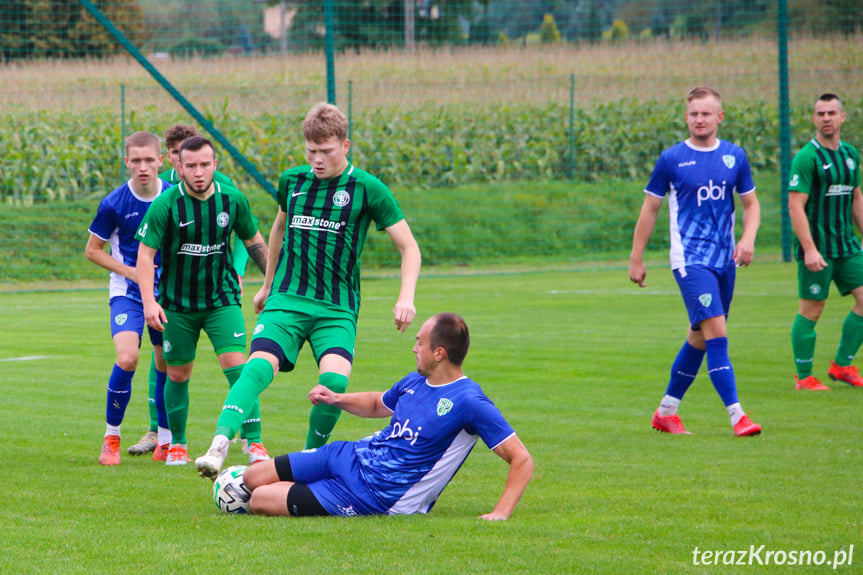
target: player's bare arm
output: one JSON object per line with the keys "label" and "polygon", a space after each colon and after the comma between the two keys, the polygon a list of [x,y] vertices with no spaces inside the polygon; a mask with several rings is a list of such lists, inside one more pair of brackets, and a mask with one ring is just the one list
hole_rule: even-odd
{"label": "player's bare arm", "polygon": [[808,194],[791,190],[788,195],[789,211],[789,215],[793,231],[797,237],[804,254],[804,264],[809,271],[817,272],[822,270],[828,265],[815,245],[812,235],[809,222],[805,212],[805,206],[808,198]]}
{"label": "player's bare arm", "polygon": [[148,326],[159,331],[164,331],[164,323],[168,323],[165,313],[156,300],[154,287],[155,279],[155,268],[154,261],[157,250],[140,242],[139,247],[136,267],[143,307],[145,320]]}
{"label": "player's bare arm", "polygon": [[514,435],[494,449],[495,453],[507,462],[510,466],[504,490],[497,504],[492,512],[480,516],[481,519],[490,520],[505,520],[511,515],[532,477],[534,469],[534,464],[528,451],[519,438]]}
{"label": "player's bare arm", "polygon": [[630,257],[629,276],[631,281],[641,287],[646,287],[646,268],[643,262],[644,251],[654,229],[662,202],[662,198],[646,194],[633,235],[633,243]]}
{"label": "player's bare arm", "polygon": [[852,217],[856,227],[863,234],[863,194],[860,187],[856,187],[852,193]]}
{"label": "player's bare arm", "polygon": [[421,254],[418,245],[411,232],[406,220],[402,220],[385,229],[401,255],[401,286],[397,302],[393,310],[395,326],[399,331],[404,332],[416,316],[416,310],[414,304],[415,291],[421,267]]}
{"label": "player's bare arm", "polygon": [[137,283],[137,277],[136,268],[126,265],[115,259],[108,253],[104,249],[107,242],[96,236],[91,234],[86,245],[85,252],[87,259],[99,266],[107,270],[118,274],[132,281]]}
{"label": "player's bare arm", "polygon": [[754,191],[747,194],[741,195],[740,198],[743,208],[743,232],[740,240],[735,247],[733,258],[735,262],[738,266],[748,266],[751,262],[754,256],[755,242],[757,231],[760,225],[760,204]]}
{"label": "player's bare arm", "polygon": [[332,405],[359,417],[368,418],[382,418],[392,416],[392,412],[382,403],[383,392],[369,392],[335,393],[324,385],[316,385],[309,393],[309,400],[314,405],[321,403],[328,405]]}
{"label": "player's bare arm", "polygon": [[275,272],[285,235],[287,216],[280,206],[272,226],[268,244],[266,269],[264,271],[264,283],[256,294],[253,299],[255,313],[260,313],[264,308],[266,300],[269,297]]}
{"label": "player's bare arm", "polygon": [[256,265],[262,274],[266,275],[268,255],[268,249],[260,232],[258,232],[252,239],[243,241],[250,258]]}

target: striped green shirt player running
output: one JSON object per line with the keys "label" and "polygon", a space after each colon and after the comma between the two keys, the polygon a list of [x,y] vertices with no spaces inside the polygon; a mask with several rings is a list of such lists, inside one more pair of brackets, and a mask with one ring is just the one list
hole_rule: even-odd
{"label": "striped green shirt player running", "polygon": [[[347,138],[348,121],[342,112],[332,104],[320,103],[310,110],[302,124],[309,164],[288,170],[281,175],[278,188],[279,207],[270,233],[266,279],[254,299],[256,311],[262,310],[253,334],[250,356],[241,376],[227,395],[210,449],[195,461],[200,476],[215,479],[224,463],[229,443],[249,409],[279,371],[292,371],[300,350],[307,340],[319,368],[318,383],[337,393],[345,393],[352,366],[357,319],[360,306],[360,258],[370,223],[374,222],[378,231],[385,231],[401,255],[401,286],[393,312],[395,327],[403,333],[415,318],[414,296],[421,265],[421,252],[393,195],[383,183],[346,160],[351,143]],[[312,407],[305,447],[309,449],[325,445],[342,410],[320,403]]]}
{"label": "striped green shirt player running", "polygon": [[863,253],[854,232],[854,225],[863,232],[863,196],[860,189],[859,154],[854,147],[840,140],[840,129],[846,117],[841,101],[835,94],[826,93],[815,102],[813,118],[817,134],[793,159],[789,189],[789,210],[791,222],[797,238],[799,309],[792,328],[791,339],[796,368],[796,389],[819,391],[828,389],[813,373],[816,338],[815,326],[824,309],[832,281],[842,296],[852,294],[856,302],[844,321],[839,346],[827,372],[830,378],[857,387],[863,387],[863,380],[852,362],[863,341]]}

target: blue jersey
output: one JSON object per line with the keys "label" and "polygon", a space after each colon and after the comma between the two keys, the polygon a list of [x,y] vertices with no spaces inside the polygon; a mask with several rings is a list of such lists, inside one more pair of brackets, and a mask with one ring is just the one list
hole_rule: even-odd
{"label": "blue jersey", "polygon": [[670,215],[670,257],[672,269],[679,269],[689,265],[700,265],[713,268],[723,268],[731,263],[735,245],[734,227],[735,219],[734,193],[745,195],[755,191],[748,160],[743,148],[719,139],[713,148],[697,148],[687,140],[664,151],[657,162],[645,192],[660,198],[668,196]]}
{"label": "blue jersey", "polygon": [[479,437],[492,450],[515,434],[496,406],[484,394],[478,384],[466,377],[442,386],[431,386],[421,374],[411,373],[383,394],[383,404],[394,412],[389,426],[355,444],[355,453],[363,480],[389,514],[427,513],[465,460]]}
{"label": "blue jersey", "polygon": [[[90,233],[109,244],[111,256],[117,261],[132,267],[136,266],[139,241],[135,238],[135,234],[154,198],[146,200],[136,194],[128,181],[110,193],[101,201],[95,217],[89,229]],[[141,295],[137,284],[111,271],[110,275],[109,292],[110,297],[124,296],[141,303]],[[156,273],[155,282],[157,291],[160,276],[159,255],[156,255]],[[160,193],[170,187],[169,183],[161,181]]]}

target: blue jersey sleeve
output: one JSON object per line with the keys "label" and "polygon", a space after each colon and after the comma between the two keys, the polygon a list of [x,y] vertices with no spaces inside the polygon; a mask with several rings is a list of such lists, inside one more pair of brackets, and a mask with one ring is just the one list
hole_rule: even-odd
{"label": "blue jersey sleeve", "polygon": [[494,449],[516,433],[503,416],[500,411],[488,397],[481,395],[471,404],[471,420],[464,426],[467,432],[479,436],[490,449]]}
{"label": "blue jersey sleeve", "polygon": [[110,237],[118,226],[117,219],[117,213],[115,208],[110,202],[111,195],[104,197],[100,203],[95,217],[89,228],[90,233],[96,236],[103,241],[110,241]]}
{"label": "blue jersey sleeve", "polygon": [[670,189],[671,173],[668,167],[667,155],[667,151],[662,153],[656,163],[649,181],[644,191],[655,196],[664,198]]}
{"label": "blue jersey sleeve", "polygon": [[751,173],[751,168],[744,150],[738,147],[738,160],[740,163],[740,167],[736,184],[736,190],[738,195],[750,193],[755,190],[755,185]]}

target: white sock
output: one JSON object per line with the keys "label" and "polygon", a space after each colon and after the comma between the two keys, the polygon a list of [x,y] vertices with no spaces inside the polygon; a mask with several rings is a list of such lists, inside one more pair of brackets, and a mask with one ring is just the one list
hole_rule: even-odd
{"label": "white sock", "polygon": [[660,417],[666,417],[676,415],[681,399],[676,398],[669,395],[664,395],[658,410]]}
{"label": "white sock", "polygon": [[120,426],[113,426],[109,424],[106,424],[106,430],[105,437],[109,436],[110,435],[121,436],[121,430]]}
{"label": "white sock", "polygon": [[169,429],[161,427],[158,427],[157,436],[158,434],[158,444],[160,445],[171,444],[171,433]]}
{"label": "white sock", "polygon": [[745,414],[739,402],[726,406],[727,411],[730,417],[732,427],[738,423],[738,422]]}

